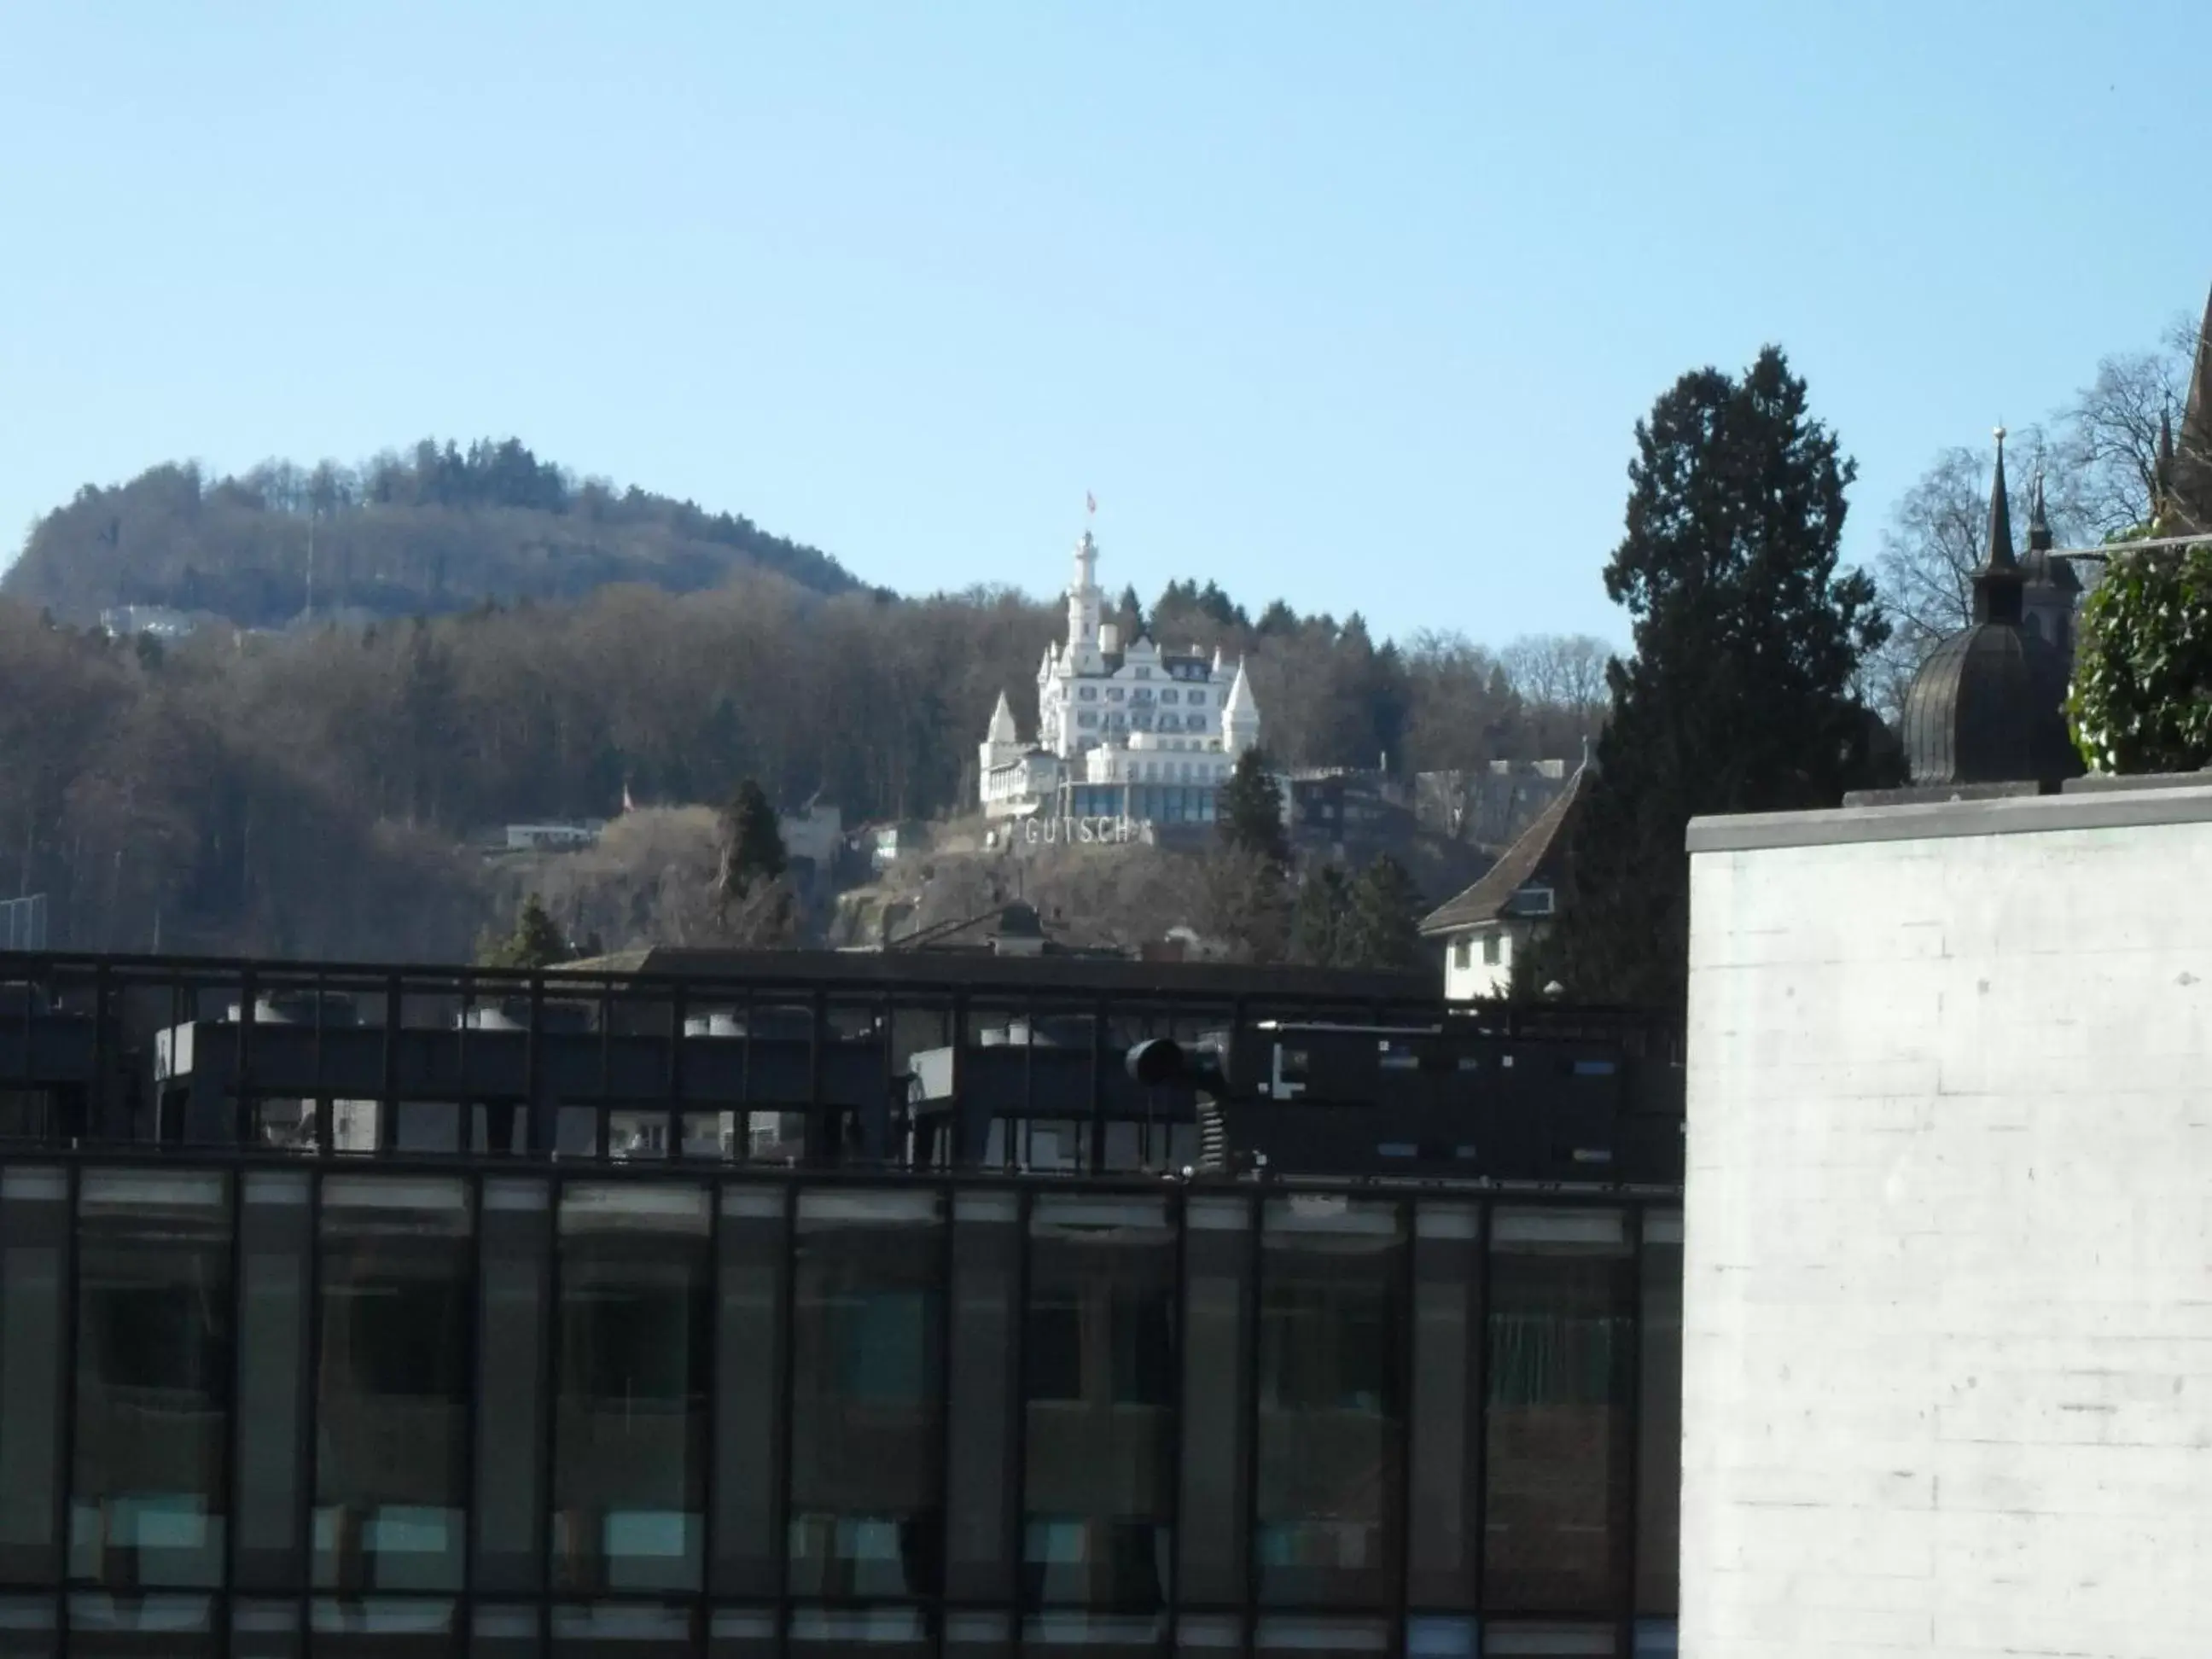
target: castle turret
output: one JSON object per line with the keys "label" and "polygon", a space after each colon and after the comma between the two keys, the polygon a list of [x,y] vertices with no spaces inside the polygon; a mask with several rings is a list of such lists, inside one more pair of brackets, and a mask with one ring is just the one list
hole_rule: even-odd
{"label": "castle turret", "polygon": [[1075,548],[1073,580],[1067,591],[1068,647],[1072,653],[1097,645],[1103,598],[1096,580],[1097,545],[1091,534],[1086,529]]}
{"label": "castle turret", "polygon": [[1018,757],[1021,748],[1014,718],[1006,695],[1001,690],[987,729],[986,738],[980,746],[979,756],[981,771],[987,775],[995,768],[1010,763]]}
{"label": "castle turret", "polygon": [[1259,744],[1259,714],[1244,665],[1240,659],[1231,688],[1224,704],[1222,718],[1224,753],[1234,757]]}

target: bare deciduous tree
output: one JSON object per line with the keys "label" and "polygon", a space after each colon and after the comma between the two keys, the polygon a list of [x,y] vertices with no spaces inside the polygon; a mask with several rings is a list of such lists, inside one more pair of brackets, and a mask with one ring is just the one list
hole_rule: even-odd
{"label": "bare deciduous tree", "polygon": [[2095,376],[2059,414],[2058,452],[2063,471],[2072,481],[2070,504],[2081,532],[2094,539],[2147,522],[2151,516],[2156,489],[2156,465],[2162,428],[2179,422],[2189,368],[2197,348],[2197,326],[2185,319],[2176,319],[2155,350],[2111,356],[2100,362]]}

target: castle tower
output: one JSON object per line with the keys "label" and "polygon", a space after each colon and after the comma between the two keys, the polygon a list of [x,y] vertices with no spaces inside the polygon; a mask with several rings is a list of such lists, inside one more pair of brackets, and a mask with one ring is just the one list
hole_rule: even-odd
{"label": "castle tower", "polygon": [[1006,695],[1001,690],[988,725],[985,739],[979,747],[979,759],[982,774],[987,776],[996,767],[1009,763],[1018,757],[1022,750],[1015,722]]}
{"label": "castle tower", "polygon": [[1259,743],[1259,714],[1243,662],[1240,661],[1222,711],[1223,751],[1234,759]]}
{"label": "castle tower", "polygon": [[1086,529],[1075,548],[1073,580],[1066,593],[1068,624],[1068,651],[1073,655],[1097,646],[1103,596],[1096,581],[1097,547],[1092,534]]}

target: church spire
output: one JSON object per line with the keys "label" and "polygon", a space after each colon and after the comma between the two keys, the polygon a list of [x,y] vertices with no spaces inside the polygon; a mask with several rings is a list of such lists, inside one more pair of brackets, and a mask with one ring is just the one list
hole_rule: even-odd
{"label": "church spire", "polygon": [[2198,336],[2177,441],[2167,439],[2166,494],[2185,533],[2212,530],[2212,295],[2209,296]]}
{"label": "church spire", "polygon": [[2023,580],[2012,537],[2003,451],[2005,428],[1996,428],[1996,455],[1989,508],[1987,544],[1984,565],[1975,574],[1973,583],[1976,622],[2019,624],[2022,617]]}
{"label": "church spire", "polygon": [[2032,476],[2027,545],[2031,553],[2049,553],[2054,547],[2054,538],[2047,517],[2043,468],[2039,460]]}

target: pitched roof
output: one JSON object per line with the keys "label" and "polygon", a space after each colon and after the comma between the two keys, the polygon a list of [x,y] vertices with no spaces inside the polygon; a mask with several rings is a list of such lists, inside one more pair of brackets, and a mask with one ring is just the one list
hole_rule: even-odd
{"label": "pitched roof", "polygon": [[1587,763],[1577,769],[1565,787],[1478,881],[1424,917],[1419,927],[1424,935],[1455,931],[1497,921],[1518,890],[1540,877],[1556,879],[1566,852],[1571,825],[1591,771]]}

